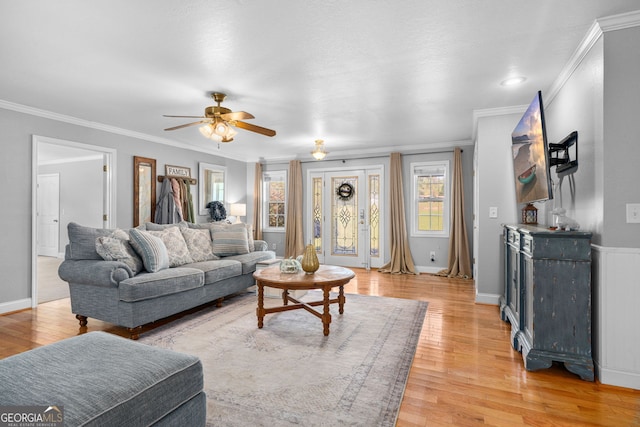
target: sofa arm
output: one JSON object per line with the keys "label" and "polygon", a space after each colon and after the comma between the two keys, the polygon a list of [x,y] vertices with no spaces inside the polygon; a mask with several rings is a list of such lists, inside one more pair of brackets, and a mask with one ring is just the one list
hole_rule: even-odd
{"label": "sofa arm", "polygon": [[135,275],[125,263],[118,261],[90,260],[71,260],[67,259],[59,265],[58,273],[60,278],[66,282],[107,287],[118,287],[119,282]]}
{"label": "sofa arm", "polygon": [[262,240],[254,240],[255,251],[268,251],[268,244],[266,241]]}

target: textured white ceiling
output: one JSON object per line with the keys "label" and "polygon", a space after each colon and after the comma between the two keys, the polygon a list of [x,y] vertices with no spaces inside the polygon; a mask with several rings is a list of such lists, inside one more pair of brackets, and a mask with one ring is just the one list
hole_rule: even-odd
{"label": "textured white ceiling", "polygon": [[[105,1],[69,0],[24,0],[0,3],[0,107],[14,103],[125,130],[162,143],[171,143],[242,160],[308,158],[316,138],[324,139],[330,157],[368,152],[385,153],[394,150],[439,148],[472,139],[472,111],[528,104],[537,90],[548,90],[597,18],[640,9],[637,0],[445,0],[308,0],[171,1],[167,0]],[[165,118],[162,114],[199,115],[213,102],[207,95],[214,90],[229,94],[223,106],[255,115],[249,122],[278,131],[273,139],[240,129],[233,142],[220,145],[203,138],[195,127],[169,132],[162,129],[191,121],[187,119]],[[500,87],[500,82],[510,75],[525,75],[528,81],[516,88]]]}

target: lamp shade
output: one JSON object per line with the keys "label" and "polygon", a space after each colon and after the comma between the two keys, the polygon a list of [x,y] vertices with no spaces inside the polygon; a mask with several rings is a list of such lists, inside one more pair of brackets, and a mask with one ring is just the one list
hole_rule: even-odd
{"label": "lamp shade", "polygon": [[230,206],[230,210],[229,215],[238,217],[245,216],[246,216],[246,204],[231,204]]}

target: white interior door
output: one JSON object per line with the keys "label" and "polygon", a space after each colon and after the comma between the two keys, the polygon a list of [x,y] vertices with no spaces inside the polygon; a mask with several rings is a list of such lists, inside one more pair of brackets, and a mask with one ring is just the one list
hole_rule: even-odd
{"label": "white interior door", "polygon": [[59,252],[59,241],[60,199],[60,185],[59,174],[39,174],[37,177],[37,219],[38,223],[37,228],[38,232],[37,241],[38,255],[45,256],[57,257]]}

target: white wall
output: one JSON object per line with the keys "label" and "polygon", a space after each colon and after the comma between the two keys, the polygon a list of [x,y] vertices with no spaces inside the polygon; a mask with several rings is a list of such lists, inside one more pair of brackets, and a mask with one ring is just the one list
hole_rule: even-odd
{"label": "white wall", "polygon": [[[474,255],[476,266],[476,302],[496,304],[504,291],[502,248],[502,237],[503,223],[517,223],[519,219],[519,212],[517,207],[513,177],[513,163],[511,145],[511,134],[521,117],[522,113],[512,113],[478,118],[476,145],[477,154],[476,177],[477,216],[476,221],[478,229],[476,234],[478,239],[476,243],[477,251]],[[498,218],[489,218],[489,207],[497,207]]]}
{"label": "white wall", "polygon": [[603,192],[603,223],[601,245],[611,247],[640,248],[640,224],[626,224],[626,203],[640,203],[640,186],[637,179],[640,148],[638,125],[640,114],[640,57],[640,26],[616,31],[608,31],[604,35],[604,114],[602,158]]}
{"label": "white wall", "polygon": [[[601,241],[603,210],[603,197],[602,184],[605,178],[601,168],[603,140],[602,129],[603,121],[603,44],[601,38],[593,46],[555,97],[547,102],[544,98],[547,136],[550,143],[559,142],[573,130],[578,130],[578,169],[574,174],[575,187],[572,189],[567,177],[562,184],[562,194],[556,189],[553,202],[547,204],[557,207],[562,200],[562,207],[567,210],[567,215],[577,221],[583,230],[593,233],[592,242],[597,243]],[[544,217],[548,226],[552,223],[550,208]],[[555,183],[560,182],[553,167],[550,175]]]}

